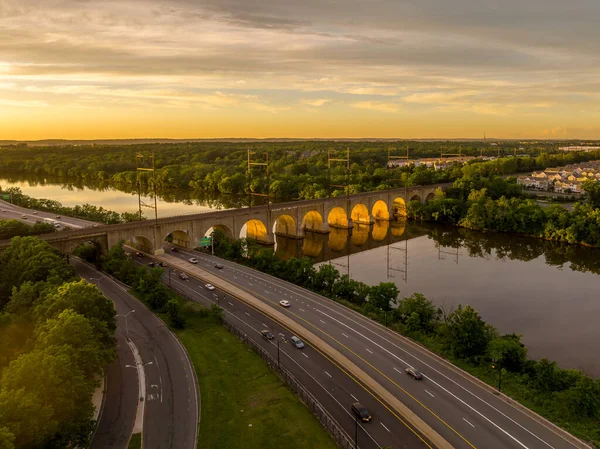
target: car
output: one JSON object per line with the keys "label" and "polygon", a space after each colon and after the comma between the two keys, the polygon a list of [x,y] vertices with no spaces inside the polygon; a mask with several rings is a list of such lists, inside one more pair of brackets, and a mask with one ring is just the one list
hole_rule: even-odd
{"label": "car", "polygon": [[148,267],[152,268],[156,266],[156,263],[154,262],[149,262],[148,265]]}
{"label": "car", "polygon": [[304,344],[299,338],[295,336],[291,336],[290,339],[292,343],[292,345],[298,349],[300,349],[304,347],[305,346]]}
{"label": "car", "polygon": [[225,267],[222,264],[218,263],[213,266],[218,269],[222,269]]}
{"label": "car", "polygon": [[26,215],[22,215],[21,218],[26,220],[27,218],[27,216]]}
{"label": "car", "polygon": [[282,306],[288,308],[286,307],[290,307],[290,302],[287,300],[281,300],[280,299],[279,304]]}
{"label": "car", "polygon": [[410,375],[412,377],[416,380],[420,380],[424,378],[423,377],[422,373],[418,370],[412,367],[409,367],[405,369],[406,374]]}
{"label": "car", "polygon": [[274,338],[274,334],[270,332],[271,331],[264,329],[266,330],[262,330],[261,333],[262,337],[268,340],[273,340]]}
{"label": "car", "polygon": [[361,421],[366,422],[370,422],[372,418],[370,413],[369,410],[360,403],[356,402],[352,404],[352,411]]}
{"label": "car", "polygon": [[187,260],[189,261],[189,262],[193,264],[197,264],[198,263],[198,259],[197,259],[193,257]]}
{"label": "car", "polygon": [[56,219],[60,219],[63,218],[59,215],[56,215],[55,217]]}
{"label": "car", "polygon": [[174,252],[178,252],[179,251],[177,247],[172,247],[171,246],[170,251]]}
{"label": "car", "polygon": [[140,252],[139,251],[135,253],[137,257],[141,258],[145,256]]}
{"label": "car", "polygon": [[58,229],[59,228],[61,227],[61,224],[59,223],[54,223],[53,226]]}
{"label": "car", "polygon": [[179,278],[183,280],[188,280],[188,278],[187,274],[186,274],[182,272],[179,274]]}
{"label": "car", "polygon": [[212,291],[216,289],[215,288],[212,284],[208,283],[209,284],[205,284],[205,288]]}
{"label": "car", "polygon": [[158,265],[161,267],[165,267],[167,266],[165,262],[160,261],[159,263],[158,261]]}
{"label": "car", "polygon": [[33,211],[32,213],[33,215],[37,215],[39,213],[37,211]]}

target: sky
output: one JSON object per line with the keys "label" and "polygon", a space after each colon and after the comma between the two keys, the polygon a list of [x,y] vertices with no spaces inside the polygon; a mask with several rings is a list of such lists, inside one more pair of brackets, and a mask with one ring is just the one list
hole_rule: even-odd
{"label": "sky", "polygon": [[145,138],[293,137],[304,138],[477,138],[543,138],[600,139],[600,0],[221,0],[116,0],[0,0],[0,140]]}

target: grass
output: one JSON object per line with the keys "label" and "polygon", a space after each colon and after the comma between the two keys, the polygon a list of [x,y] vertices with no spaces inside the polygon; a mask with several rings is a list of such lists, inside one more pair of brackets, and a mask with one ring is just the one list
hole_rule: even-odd
{"label": "grass", "polygon": [[142,442],[141,437],[141,433],[137,433],[132,435],[128,445],[128,449],[141,449],[141,444]]}
{"label": "grass", "polygon": [[238,340],[210,316],[206,318],[187,313],[188,327],[175,332],[187,349],[198,376],[201,399],[201,417],[198,439],[198,449],[279,449],[336,448],[331,437],[312,414],[287,387],[250,348]]}

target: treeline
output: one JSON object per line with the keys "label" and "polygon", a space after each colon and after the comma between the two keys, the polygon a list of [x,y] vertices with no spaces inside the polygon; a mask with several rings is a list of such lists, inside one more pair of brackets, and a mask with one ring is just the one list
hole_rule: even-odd
{"label": "treeline", "polygon": [[[51,178],[58,182],[82,182],[93,186],[103,182],[125,191],[138,190],[149,191],[152,184],[150,172],[141,172],[139,187],[135,156],[138,151],[148,156],[154,151],[156,171],[155,182],[159,194],[182,188],[209,195],[228,194],[239,196],[250,192],[269,193],[274,201],[318,198],[345,193],[337,185],[348,185],[351,193],[377,190],[406,185],[422,185],[453,181],[475,169],[500,174],[520,172],[600,158],[600,152],[580,153],[550,153],[557,150],[557,143],[538,143],[522,146],[517,142],[502,143],[502,151],[488,143],[480,142],[320,142],[185,143],[169,144],[83,146],[14,148],[6,148],[0,156],[0,173],[8,175],[18,174],[40,178]],[[389,147],[396,147],[392,155],[405,155],[408,146],[410,158],[438,157],[443,153],[461,153],[468,156],[512,154],[516,148],[522,157],[507,157],[487,163],[480,169],[456,166],[441,170],[410,166],[392,169],[387,168]],[[251,177],[247,176],[248,149],[253,151],[252,162],[266,162],[265,153],[269,152],[269,174],[267,178],[264,167],[254,166]],[[332,162],[332,169],[328,171],[328,151],[332,149],[334,157],[345,158],[346,147],[351,147],[349,177],[344,162]],[[143,167],[150,164],[146,156]]]}
{"label": "treeline", "polygon": [[79,279],[72,268],[57,251],[35,237],[15,237],[0,257],[0,373],[0,448],[5,449],[60,449],[68,447],[87,447],[90,434],[94,426],[92,396],[98,386],[103,367],[115,358],[115,313],[112,303],[101,294],[97,287]]}
{"label": "treeline", "polygon": [[438,191],[433,200],[425,204],[413,201],[408,204],[407,214],[410,219],[432,221],[456,225],[475,230],[514,233],[547,239],[591,246],[600,246],[600,183],[588,180],[582,185],[587,194],[587,203],[576,203],[572,212],[556,204],[548,207],[542,207],[531,200],[522,197],[522,192],[515,179],[487,178],[477,176],[466,176],[454,182],[453,187],[445,192]]}
{"label": "treeline", "polygon": [[41,222],[36,222],[32,226],[15,219],[10,219],[8,220],[0,220],[0,240],[9,239],[16,236],[31,236],[55,232],[55,228],[52,224]]}
{"label": "treeline", "polygon": [[381,283],[376,286],[369,286],[343,275],[332,265],[323,264],[317,269],[309,258],[280,260],[271,251],[245,240],[229,241],[221,231],[215,231],[215,254],[252,267],[266,273],[288,281],[337,301],[418,341],[493,385],[497,385],[497,380],[501,376],[505,392],[572,432],[600,447],[600,380],[595,380],[576,370],[561,369],[553,362],[546,359],[536,361],[527,359],[527,350],[521,342],[521,336],[513,334],[501,334],[492,326],[486,323],[472,307],[459,305],[455,310],[441,310],[421,294],[416,293],[409,297],[398,300],[399,291],[394,283]]}
{"label": "treeline", "polygon": [[11,187],[4,190],[0,189],[0,193],[11,195],[11,200],[13,204],[23,207],[31,208],[31,209],[55,213],[61,215],[84,219],[105,224],[113,224],[136,221],[140,220],[139,214],[126,212],[120,213],[89,204],[77,205],[73,207],[63,206],[59,201],[48,199],[36,199],[22,193],[21,189],[17,187]]}

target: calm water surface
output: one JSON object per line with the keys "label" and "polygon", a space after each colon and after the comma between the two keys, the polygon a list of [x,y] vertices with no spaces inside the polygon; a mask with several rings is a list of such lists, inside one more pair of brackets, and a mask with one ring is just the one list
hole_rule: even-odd
{"label": "calm water surface", "polygon": [[[351,235],[345,230],[334,230],[328,235],[308,233],[303,241],[277,237],[276,251],[283,258],[308,255],[317,262],[332,261],[343,274],[349,269],[352,278],[373,285],[383,281],[394,281],[404,297],[416,292],[422,293],[440,307],[450,310],[460,304],[469,304],[479,311],[482,317],[502,332],[521,334],[532,358],[548,357],[564,367],[584,369],[587,373],[600,377],[600,279],[600,251],[586,248],[499,234],[485,234],[438,226],[425,226],[409,223],[382,222],[372,226],[356,226]],[[138,208],[137,195],[107,187],[100,190],[87,187],[2,179],[0,185],[4,188],[15,186],[31,197],[55,199],[67,206],[88,203],[120,212],[135,212]],[[181,215],[235,206],[222,201],[193,199],[185,191],[160,195],[158,206],[159,216]]]}

